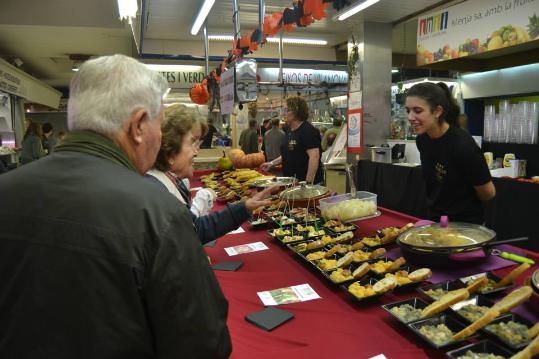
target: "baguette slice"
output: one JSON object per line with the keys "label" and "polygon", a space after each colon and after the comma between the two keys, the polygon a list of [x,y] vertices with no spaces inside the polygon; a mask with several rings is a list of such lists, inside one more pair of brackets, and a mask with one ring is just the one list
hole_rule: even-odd
{"label": "baguette slice", "polygon": [[311,242],[307,244],[306,248],[307,250],[316,249],[320,248],[324,246],[324,242],[321,240],[318,240]]}
{"label": "baguette slice", "polygon": [[534,340],[530,342],[530,344],[521,351],[512,356],[510,359],[532,359],[535,355],[539,354],[539,336],[537,336]]}
{"label": "baguette slice", "polygon": [[470,294],[473,294],[474,293],[482,287],[486,285],[488,282],[488,278],[485,276],[483,276],[472,281],[466,288]]}
{"label": "baguette slice", "polygon": [[365,262],[353,271],[352,275],[355,279],[359,279],[365,275],[370,269],[370,264],[366,262]]}
{"label": "baguette slice", "polygon": [[338,244],[334,246],[325,253],[324,258],[328,259],[329,258],[333,256],[341,247],[342,246]]}
{"label": "baguette slice", "polygon": [[414,227],[414,224],[413,223],[409,223],[399,229],[398,232],[400,234],[413,227]]}
{"label": "baguette slice", "polygon": [[370,259],[374,259],[383,256],[386,252],[385,248],[379,248],[370,253],[369,258]]}
{"label": "baguette slice", "polygon": [[335,238],[335,241],[338,242],[345,241],[353,238],[354,237],[354,233],[351,231],[349,231],[342,234]]}
{"label": "baguette slice", "polygon": [[531,340],[532,339],[539,334],[539,323],[538,321],[535,325],[528,329],[528,336]]}
{"label": "baguette slice", "polygon": [[353,259],[353,252],[348,252],[348,253],[338,260],[337,263],[336,267],[339,268],[350,265],[352,263]]}
{"label": "baguette slice", "polygon": [[408,278],[413,282],[417,282],[425,280],[431,277],[432,273],[431,269],[427,268],[421,268],[411,272],[408,276]]}
{"label": "baguette slice", "polygon": [[394,276],[390,276],[392,277],[386,277],[377,282],[373,285],[373,290],[377,293],[383,293],[388,291],[396,287],[398,283]]}
{"label": "baguette slice", "polygon": [[406,263],[406,259],[405,261],[404,257],[400,257],[393,261],[393,262],[390,267],[385,271],[387,272],[391,272],[399,268]]}
{"label": "baguette slice", "polygon": [[491,310],[499,312],[501,314],[511,311],[510,310],[524,302],[532,296],[533,290],[530,286],[523,286],[513,291],[506,296],[500,301],[495,304],[491,307]]}
{"label": "baguette slice", "polygon": [[514,269],[508,274],[504,277],[498,282],[493,285],[494,289],[503,287],[510,284],[511,283],[519,276],[528,269],[530,268],[530,264],[526,263],[522,263],[522,264]]}
{"label": "baguette slice", "polygon": [[365,245],[363,245],[365,244],[361,242],[357,242],[353,244],[351,248],[352,251],[359,250],[359,249],[363,249]]}
{"label": "baguette slice", "polygon": [[434,302],[429,305],[422,310],[421,317],[429,317],[438,313],[446,309],[452,305],[456,303],[466,299],[469,297],[469,293],[466,288],[462,288],[445,293],[441,298]]}
{"label": "baguette slice", "polygon": [[498,317],[500,313],[498,311],[490,309],[484,315],[464,329],[457,333],[451,338],[456,341],[465,338],[475,333],[475,332],[488,324],[497,317]]}

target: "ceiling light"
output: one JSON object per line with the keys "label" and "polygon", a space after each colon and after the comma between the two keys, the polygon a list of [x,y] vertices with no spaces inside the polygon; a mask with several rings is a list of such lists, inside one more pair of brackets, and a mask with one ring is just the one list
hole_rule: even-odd
{"label": "ceiling light", "polygon": [[79,71],[80,66],[82,65],[83,61],[78,60],[74,60],[76,61],[73,61],[72,66],[72,71],[76,72]]}
{"label": "ceiling light", "polygon": [[137,0],[117,0],[119,12],[119,16],[120,20],[127,19],[130,23],[132,18],[136,18],[138,9]]}
{"label": "ceiling light", "polygon": [[391,73],[397,73],[400,71],[397,69],[393,69],[392,68]]}
{"label": "ceiling light", "polygon": [[364,0],[356,3],[356,4],[349,7],[341,11],[335,15],[333,19],[337,19],[340,21],[342,21],[363,10],[376,3],[380,1],[381,0]]}
{"label": "ceiling light", "polygon": [[204,2],[194,22],[191,31],[192,36],[196,36],[209,13],[215,2],[215,0],[204,0]]}
{"label": "ceiling light", "polygon": [[[319,39],[295,38],[283,38],[283,43],[287,44],[308,45],[320,45],[322,46],[327,45],[328,41]],[[208,35],[209,40],[220,41],[231,41],[235,38],[231,35],[225,35],[218,34],[214,35]],[[280,38],[276,37],[269,37],[265,40],[270,43],[278,43]]]}
{"label": "ceiling light", "polygon": [[[283,38],[283,43],[291,44],[312,45],[327,45],[328,42],[325,40],[316,39],[296,38]],[[279,38],[277,37],[269,37],[268,36],[267,41],[271,43],[279,43]]]}
{"label": "ceiling light", "polygon": [[179,72],[184,71],[189,72],[204,71],[204,66],[194,65],[172,64],[145,64],[148,68],[155,71],[164,72]]}
{"label": "ceiling light", "polygon": [[230,35],[208,35],[208,39],[210,40],[219,41],[230,41],[234,40],[234,36]]}

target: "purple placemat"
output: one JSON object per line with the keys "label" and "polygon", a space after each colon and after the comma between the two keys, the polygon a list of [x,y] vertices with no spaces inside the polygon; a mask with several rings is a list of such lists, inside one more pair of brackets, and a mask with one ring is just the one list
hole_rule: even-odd
{"label": "purple placemat", "polygon": [[[433,274],[429,281],[432,283],[439,283],[447,280],[452,281],[462,277],[466,277],[480,273],[496,270],[519,264],[512,261],[506,260],[497,256],[489,256],[485,260],[476,262],[471,262],[466,265],[464,261],[455,261],[455,269],[433,269]],[[527,304],[523,304],[510,311],[520,315],[534,323],[539,321],[539,313],[530,308]],[[526,256],[524,252],[520,251],[516,248],[508,245],[501,245],[494,248],[501,250],[517,254],[522,256]],[[398,247],[388,251],[386,254],[387,258],[395,259],[403,255]],[[496,302],[502,299],[503,295],[498,298],[491,298]]]}
{"label": "purple placemat", "polygon": [[[514,265],[518,263],[504,259],[498,256],[487,256],[487,258],[483,260],[475,262],[467,262],[463,260],[459,261],[455,260],[455,269],[432,269],[433,275],[429,281],[433,283],[439,283],[447,280],[452,281],[462,277],[466,277],[480,273],[492,271]],[[525,254],[519,251],[513,247],[506,245],[501,245],[494,248],[502,251],[506,251],[525,256]],[[392,259],[395,259],[403,255],[398,247],[387,252],[386,256]]]}

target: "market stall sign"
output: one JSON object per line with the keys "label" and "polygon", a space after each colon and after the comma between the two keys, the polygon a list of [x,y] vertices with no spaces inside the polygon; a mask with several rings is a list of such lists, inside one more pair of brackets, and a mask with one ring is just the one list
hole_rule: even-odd
{"label": "market stall sign", "polygon": [[[323,82],[330,84],[347,84],[348,80],[348,75],[346,71],[326,70],[303,69],[285,68],[283,70],[283,82],[302,83],[308,83],[317,84]],[[259,68],[258,73],[262,82],[274,82],[279,81],[279,68]]]}
{"label": "market stall sign", "polygon": [[458,58],[512,46],[539,39],[539,0],[475,0],[463,2],[440,11],[434,12],[418,18],[418,26],[416,55],[417,65],[424,65],[436,62]]}
{"label": "market stall sign", "polygon": [[201,82],[205,77],[205,71],[204,67],[200,66],[189,66],[189,70],[184,70],[176,71],[172,68],[169,70],[163,70],[159,72],[167,81],[172,89],[189,89],[196,84]]}
{"label": "market stall sign", "polygon": [[357,154],[362,153],[363,149],[363,109],[357,109],[348,111],[347,126],[348,133],[347,140],[348,145],[347,152]]}
{"label": "market stall sign", "polygon": [[24,98],[29,101],[48,106],[52,108],[58,108],[60,99],[62,94],[58,91],[10,64],[4,60],[0,59],[0,90],[19,97]]}
{"label": "market stall sign", "polygon": [[235,85],[235,72],[233,68],[226,71],[221,74],[220,87],[220,106],[221,114],[232,114],[234,105]]}

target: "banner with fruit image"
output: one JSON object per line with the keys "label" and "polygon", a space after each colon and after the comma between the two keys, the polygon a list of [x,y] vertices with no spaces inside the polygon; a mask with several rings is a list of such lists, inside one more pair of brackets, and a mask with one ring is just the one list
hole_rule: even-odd
{"label": "banner with fruit image", "polygon": [[458,58],[516,45],[530,41],[539,41],[539,0],[470,0],[418,18],[418,26],[416,59],[418,65],[424,65],[436,62]]}

